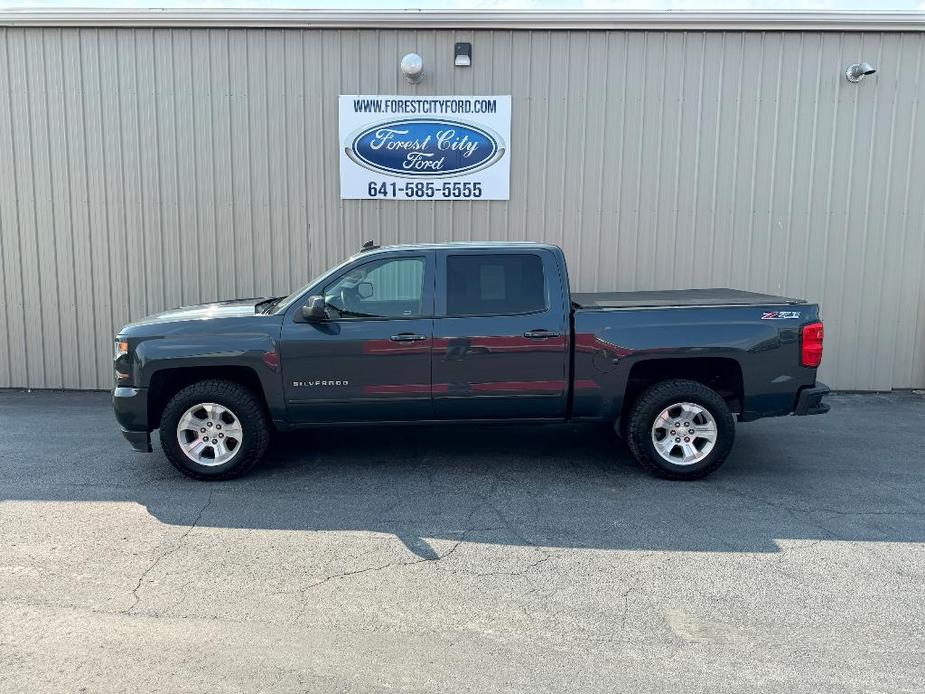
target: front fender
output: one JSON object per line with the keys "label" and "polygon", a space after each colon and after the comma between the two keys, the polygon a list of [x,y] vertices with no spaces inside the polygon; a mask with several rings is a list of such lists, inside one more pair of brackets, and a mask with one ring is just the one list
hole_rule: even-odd
{"label": "front fender", "polygon": [[234,367],[243,367],[253,372],[259,381],[271,416],[275,419],[283,417],[284,405],[278,345],[278,341],[266,333],[243,333],[208,334],[158,337],[144,340],[135,347],[135,383],[144,388],[150,387],[155,375],[166,370],[181,369],[215,369]]}

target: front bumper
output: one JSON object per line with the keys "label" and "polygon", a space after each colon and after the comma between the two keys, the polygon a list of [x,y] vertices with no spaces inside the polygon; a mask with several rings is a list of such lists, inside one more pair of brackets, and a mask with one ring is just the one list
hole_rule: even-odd
{"label": "front bumper", "polygon": [[150,433],[146,431],[142,432],[135,431],[131,431],[121,428],[121,432],[125,438],[130,444],[135,451],[148,453],[152,452]]}
{"label": "front bumper", "polygon": [[122,433],[136,451],[143,452],[151,452],[151,448],[147,408],[147,390],[143,388],[117,387],[113,391],[113,406],[116,418],[121,428]]}
{"label": "front bumper", "polygon": [[830,393],[829,387],[824,384],[818,383],[814,386],[802,389],[799,393],[793,415],[802,416],[822,414],[826,413],[830,410],[830,406],[822,402],[822,398]]}

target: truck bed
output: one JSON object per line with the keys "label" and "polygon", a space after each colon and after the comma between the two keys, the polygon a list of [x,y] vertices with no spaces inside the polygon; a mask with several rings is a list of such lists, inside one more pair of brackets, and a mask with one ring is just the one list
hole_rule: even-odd
{"label": "truck bed", "polygon": [[805,304],[805,300],[726,288],[612,292],[584,293],[574,293],[570,296],[576,308],[587,310],[658,307],[717,306],[780,305]]}

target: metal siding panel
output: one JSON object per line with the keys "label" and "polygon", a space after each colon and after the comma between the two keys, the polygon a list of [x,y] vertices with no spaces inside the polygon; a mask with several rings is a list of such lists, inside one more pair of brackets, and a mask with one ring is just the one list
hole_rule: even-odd
{"label": "metal siding panel", "polygon": [[[874,180],[883,180],[885,185],[877,190],[877,208],[873,215],[872,231],[879,236],[879,262],[871,270],[879,280],[875,299],[872,293],[865,296],[863,313],[873,316],[880,351],[889,357],[875,360],[876,381],[893,384],[901,358],[901,351],[897,341],[897,323],[903,319],[901,296],[903,273],[896,271],[903,267],[906,242],[903,220],[904,191],[907,186],[897,179],[905,174],[905,150],[896,151],[893,142],[912,142],[911,132],[912,120],[900,117],[909,106],[909,94],[896,93],[890,100],[881,100],[881,107],[889,119],[889,127],[877,133],[880,137],[879,148],[889,147],[888,156],[875,158],[881,166]],[[914,71],[915,55],[905,51],[908,41],[905,36],[900,36],[897,42],[884,37],[883,59],[896,66],[900,76]],[[864,279],[870,286],[872,278],[868,277]]]}
{"label": "metal siding panel", "polygon": [[925,281],[922,269],[925,265],[925,213],[922,208],[925,198],[921,193],[921,182],[925,180],[925,110],[922,106],[920,95],[925,84],[925,33],[915,37],[903,38],[904,62],[909,68],[901,74],[897,83],[897,97],[906,103],[903,111],[910,114],[904,128],[898,132],[896,142],[909,143],[901,150],[906,156],[897,157],[901,162],[899,170],[903,188],[900,219],[895,228],[901,230],[902,261],[897,274],[901,277],[899,293],[891,298],[899,307],[895,328],[895,351],[891,383],[900,387],[922,387],[925,382]]}
{"label": "metal siding panel", "polygon": [[[63,80],[65,87],[65,99],[64,122],[58,125],[67,133],[68,141],[67,172],[69,183],[69,206],[73,239],[73,271],[75,280],[77,357],[78,371],[77,377],[80,387],[89,388],[95,387],[100,379],[96,366],[97,334],[94,323],[95,306],[92,279],[94,264],[91,243],[85,125],[83,102],[83,87],[80,40],[80,29],[62,30]],[[36,387],[43,387],[45,383],[30,383]]]}
{"label": "metal siding panel", "polygon": [[308,254],[309,276],[317,276],[328,257],[324,244],[327,212],[330,208],[326,189],[326,178],[324,168],[324,157],[316,154],[325,147],[323,127],[324,102],[320,78],[324,75],[323,50],[320,31],[307,31],[302,36],[302,54],[305,67],[303,87],[305,99],[304,119],[302,136],[306,144],[306,152],[312,152],[305,160],[307,190],[311,196],[307,209],[308,219]]}
{"label": "metal siding panel", "polygon": [[68,174],[69,158],[69,138],[67,130],[58,126],[66,121],[66,107],[63,59],[62,31],[45,32],[44,39],[46,62],[46,107],[48,111],[49,157],[48,163],[51,170],[52,184],[52,199],[51,204],[53,224],[49,231],[55,236],[51,244],[54,248],[54,272],[56,279],[55,310],[58,318],[57,324],[61,332],[58,351],[61,373],[59,383],[66,388],[81,388],[78,343],[78,331],[77,296],[73,261],[73,232]]}
{"label": "metal siding panel", "polygon": [[265,35],[265,57],[266,89],[264,101],[266,116],[267,146],[265,152],[265,166],[267,170],[267,183],[268,223],[266,229],[267,237],[264,252],[269,271],[265,277],[258,277],[258,293],[268,295],[278,295],[287,293],[290,284],[288,259],[291,255],[288,240],[289,221],[287,198],[288,191],[286,183],[287,170],[285,150],[287,107],[286,82],[286,68],[283,33],[277,30],[268,30]]}
{"label": "metal siding panel", "polygon": [[196,286],[199,293],[192,301],[206,301],[219,298],[217,262],[203,263],[202,258],[214,258],[217,252],[216,235],[216,174],[214,152],[213,100],[217,91],[219,100],[226,91],[226,84],[215,77],[212,64],[211,37],[209,31],[191,30],[188,36],[188,47],[185,51],[189,58],[187,79],[190,92],[185,104],[189,111],[185,116],[188,120],[188,162],[185,168],[184,188],[188,199],[192,197],[192,209],[184,208],[187,234],[183,256],[185,266],[196,275]]}
{"label": "metal siding panel", "polygon": [[[454,67],[451,60],[434,60],[438,65],[445,66],[445,70],[453,70],[463,73],[470,83],[468,89],[473,93],[493,93],[492,84],[492,67],[499,64],[495,55],[492,34],[480,31],[474,43],[484,47],[485,56],[482,61],[476,63],[468,70],[460,70]],[[482,203],[474,202],[462,202],[469,212],[473,231],[477,238],[485,240],[492,239],[491,218],[491,202]],[[453,56],[454,42],[465,40],[473,41],[471,32],[454,32],[446,34],[436,34],[437,43],[435,56]],[[418,225],[425,228],[437,202],[433,201],[419,208]],[[461,81],[453,87],[461,93],[466,93],[467,87]],[[514,238],[517,232],[513,229],[508,229],[509,236]],[[503,37],[505,33],[499,32],[499,37]]]}
{"label": "metal siding panel", "polygon": [[144,217],[142,173],[139,166],[141,142],[139,127],[139,101],[137,73],[137,52],[135,48],[135,31],[130,29],[118,29],[115,36],[116,66],[115,81],[117,96],[119,144],[121,159],[117,173],[120,178],[122,194],[122,217],[118,222],[124,236],[123,253],[116,264],[124,269],[124,281],[115,285],[124,296],[129,319],[146,314],[148,305],[147,286],[147,266],[144,250]]}
{"label": "metal siding panel", "polygon": [[692,285],[705,286],[712,284],[712,273],[714,264],[718,185],[720,176],[721,146],[723,139],[722,107],[724,94],[729,88],[724,79],[728,69],[725,47],[726,35],[705,33],[701,67],[702,73],[698,124],[696,130],[699,140],[698,147],[698,185],[694,186],[694,203],[696,211],[691,217],[692,247],[691,257],[693,262]]}
{"label": "metal siding panel", "polygon": [[[39,315],[48,315],[48,310],[57,311],[57,281],[54,232],[56,227],[54,221],[52,170],[50,159],[49,131],[47,97],[49,86],[46,79],[45,49],[42,31],[34,39],[26,41],[29,88],[29,99],[28,110],[30,117],[31,153],[33,169],[33,188],[36,230],[36,257],[38,265],[38,286],[44,310]],[[61,344],[60,326],[57,320],[42,320],[42,344],[37,346],[42,355],[44,380],[54,387],[61,387],[63,383],[63,372],[61,364],[60,350],[45,349],[44,345]]]}
{"label": "metal siding panel", "polygon": [[774,139],[772,143],[772,162],[769,173],[771,177],[766,219],[767,244],[764,250],[764,262],[758,262],[765,270],[764,284],[771,292],[783,292],[787,263],[768,263],[767,258],[778,257],[789,258],[790,237],[792,232],[792,184],[795,160],[796,132],[799,84],[802,79],[804,60],[802,53],[802,34],[780,34],[779,39],[779,68],[775,92],[774,127]]}
{"label": "metal siding panel", "polygon": [[249,144],[247,173],[251,195],[248,224],[243,228],[244,235],[250,242],[246,252],[251,256],[253,272],[252,280],[245,292],[247,296],[270,295],[274,262],[271,229],[273,215],[271,207],[270,191],[275,180],[269,158],[269,101],[267,55],[267,30],[247,32],[246,39],[248,84],[247,103],[247,124]]}
{"label": "metal siding panel", "polygon": [[[1,387],[109,387],[111,333],[127,320],[180,303],[289,291],[371,238],[383,242],[465,239],[534,239],[560,243],[567,253],[574,287],[587,290],[724,285],[803,296],[821,302],[829,336],[821,378],[840,388],[924,387],[925,383],[925,200],[915,182],[925,180],[925,112],[921,108],[923,33],[581,31],[354,29],[8,29],[0,31],[0,238]],[[340,201],[337,177],[337,94],[358,92],[413,94],[493,93],[513,95],[511,200],[492,202]],[[396,66],[401,55],[413,50],[423,54],[427,75],[419,87],[403,81]],[[875,63],[880,73],[857,86],[844,81],[843,67],[860,57]],[[452,45],[460,40],[473,42],[473,67],[452,67]],[[34,320],[53,305],[59,321]]]}
{"label": "metal siding panel", "polygon": [[[895,140],[896,118],[896,99],[883,99],[879,93],[873,99],[870,130],[866,133],[869,143],[865,189],[865,231],[862,247],[864,270],[855,286],[857,313],[868,322],[859,324],[859,330],[870,335],[873,354],[890,355],[894,353],[893,334],[881,328],[882,321],[895,314],[896,302],[885,302],[888,295],[897,296],[897,291],[890,286],[892,273],[886,271],[888,267],[898,266],[900,258],[894,253],[898,244],[889,244],[886,217],[892,180],[894,151],[890,144]],[[853,356],[855,373],[865,369],[869,382],[874,384],[891,381],[892,359],[868,359],[856,352]],[[873,53],[877,64],[893,65],[901,72],[903,68],[899,59],[899,42],[884,42],[881,34],[871,34],[877,46],[865,46],[865,54]],[[877,180],[883,185],[873,185]]]}
{"label": "metal siding panel", "polygon": [[[3,327],[0,359],[0,383],[9,383],[13,380],[10,356],[10,293],[7,287],[9,280],[6,258],[12,251],[4,251],[4,245],[11,245],[14,233],[18,233],[18,228],[8,216],[8,203],[5,195],[0,192],[0,323]],[[5,72],[0,70],[0,114],[6,114],[9,109],[10,95]],[[9,184],[10,166],[0,167],[0,188],[6,189]],[[0,158],[5,162],[12,160],[8,156],[8,142],[0,142]],[[6,29],[0,31],[0,55],[6,55]]]}
{"label": "metal siding panel", "polygon": [[814,194],[818,191],[817,170],[820,158],[817,149],[820,137],[824,137],[825,132],[819,128],[820,99],[818,95],[823,72],[822,61],[822,34],[801,34],[800,43],[800,68],[799,79],[793,89],[793,148],[791,170],[788,174],[790,189],[788,193],[788,211],[790,224],[786,256],[789,261],[782,266],[783,275],[782,286],[807,286],[807,277],[812,263],[809,256],[809,244],[811,235]]}
{"label": "metal siding panel", "polygon": [[13,144],[12,163],[14,167],[12,186],[15,196],[22,299],[24,343],[20,352],[25,363],[26,385],[45,382],[42,321],[32,318],[41,314],[41,298],[40,265],[38,260],[39,230],[37,226],[34,184],[33,135],[31,131],[28,52],[26,43],[36,34],[31,32],[9,32],[7,60],[11,101],[10,130]]}
{"label": "metal siding panel", "polygon": [[307,189],[304,164],[307,154],[303,126],[306,103],[303,86],[304,66],[302,37],[296,32],[284,32],[282,36],[284,73],[282,87],[285,98],[284,130],[280,136],[284,160],[285,216],[281,217],[281,234],[286,237],[285,258],[276,258],[279,265],[285,264],[287,271],[284,281],[274,283],[274,293],[284,293],[303,283],[308,272],[308,246]]}
{"label": "metal siding panel", "polygon": [[229,172],[231,180],[231,227],[224,231],[222,242],[231,244],[232,252],[219,258],[221,274],[233,277],[232,295],[241,297],[250,296],[254,282],[254,266],[252,224],[254,209],[251,187],[251,125],[249,121],[251,76],[248,31],[233,30],[228,32],[228,54],[230,82],[230,132],[231,166]]}
{"label": "metal siding panel", "polygon": [[81,30],[79,41],[81,54],[83,83],[82,98],[85,122],[88,216],[92,257],[92,324],[94,328],[93,351],[94,371],[98,380],[111,376],[111,343],[113,332],[112,306],[115,294],[111,280],[111,263],[109,254],[110,238],[108,211],[110,202],[107,188],[106,175],[107,163],[105,134],[106,124],[102,93],[110,87],[102,82],[100,47],[102,29]]}
{"label": "metal siding panel", "polygon": [[[867,226],[869,161],[871,148],[871,129],[874,125],[873,115],[878,92],[874,89],[872,94],[847,87],[868,85],[852,85],[843,80],[841,85],[842,94],[851,93],[847,103],[852,112],[849,145],[842,160],[842,170],[848,171],[846,183],[840,187],[836,208],[841,214],[834,218],[840,220],[845,235],[839,245],[844,262],[841,283],[839,321],[841,343],[854,346],[853,350],[841,350],[836,353],[836,365],[842,373],[852,373],[860,388],[873,388],[877,385],[872,382],[868,370],[871,361],[867,355],[874,353],[873,332],[868,326],[872,317],[861,318],[858,304],[860,300],[858,289],[865,270],[864,246],[869,233]],[[845,36],[845,46],[852,54],[863,55],[864,50],[860,36]],[[864,354],[864,364],[858,369],[858,354]]]}
{"label": "metal siding panel", "polygon": [[[853,214],[857,169],[854,165],[858,143],[857,130],[860,96],[857,87],[840,79],[838,83],[837,96],[839,113],[843,116],[836,123],[838,138],[833,164],[829,213],[828,241],[829,247],[829,275],[837,289],[829,298],[829,306],[834,309],[833,336],[835,345],[856,345],[856,349],[867,349],[857,343],[856,324],[857,316],[852,313],[846,292],[850,284],[857,279],[857,254],[852,245],[853,236],[855,241],[859,230]],[[842,349],[833,349],[830,367],[834,373],[849,373],[851,353]],[[859,54],[860,48],[859,36],[841,35],[841,53]],[[859,374],[854,374],[855,382],[862,385],[864,381]]]}
{"label": "metal siding panel", "polygon": [[[587,116],[591,96],[588,89],[590,70],[586,70],[581,73],[569,73],[568,78],[568,92],[565,105],[566,117],[565,132],[574,133],[572,137],[564,138],[563,165],[559,207],[562,215],[557,235],[552,238],[569,253],[575,268],[576,276],[583,285],[589,285],[592,279],[588,265],[589,259],[582,251],[583,240],[589,228],[583,215],[584,205],[583,197],[585,185],[594,186],[592,179],[586,180],[585,172],[589,162],[587,148],[589,138]],[[591,63],[589,34],[576,32],[570,34],[569,63],[587,65]]]}
{"label": "metal siding panel", "polygon": [[[832,206],[832,189],[835,184],[834,157],[840,146],[837,124],[839,116],[837,93],[838,83],[831,73],[831,65],[837,64],[840,52],[840,35],[822,34],[819,51],[820,73],[814,92],[817,133],[813,175],[807,194],[808,222],[804,233],[807,240],[806,246],[807,272],[802,285],[807,296],[811,296],[822,304],[822,311],[832,337],[829,345],[834,348],[836,314],[830,303],[834,284],[830,283],[829,231]],[[831,367],[832,359],[825,357],[825,368],[830,374],[834,373]],[[834,280],[838,280],[840,275],[836,270]],[[835,349],[830,349],[828,354],[833,354]]]}
{"label": "metal siding panel", "polygon": [[138,108],[136,124],[139,142],[137,165],[140,172],[141,208],[141,242],[142,266],[136,269],[145,273],[146,312],[155,312],[166,307],[164,248],[161,218],[165,214],[161,202],[161,178],[158,164],[157,119],[157,101],[155,77],[154,32],[147,30],[135,30],[135,78],[138,97]]}
{"label": "metal siding panel", "polygon": [[154,89],[153,110],[154,146],[153,157],[157,180],[156,196],[153,202],[160,210],[160,215],[161,262],[164,274],[163,289],[164,307],[182,305],[183,288],[188,282],[182,271],[181,257],[183,248],[179,226],[179,198],[177,141],[173,52],[173,39],[176,31],[165,32],[155,31],[153,35],[153,67]]}
{"label": "metal siding panel", "polygon": [[200,269],[203,256],[199,248],[200,235],[197,222],[199,205],[197,183],[197,133],[193,97],[194,92],[191,30],[176,30],[172,35],[171,47],[173,103],[171,126],[174,131],[173,139],[176,182],[176,215],[179,275],[182,279],[180,286],[180,302],[184,304],[197,303],[203,293]]}
{"label": "metal siding panel", "polygon": [[[625,42],[623,59],[626,69],[621,77],[624,81],[623,96],[624,109],[622,116],[625,127],[621,137],[621,158],[625,166],[620,179],[621,186],[617,197],[621,201],[615,233],[617,237],[613,247],[616,252],[616,273],[612,290],[639,286],[637,279],[638,269],[636,260],[641,237],[650,231],[640,227],[644,185],[642,174],[646,151],[644,139],[650,129],[645,127],[647,110],[646,88],[649,59],[649,33],[634,33],[622,34]],[[570,278],[574,286],[578,278]]]}
{"label": "metal siding panel", "polygon": [[[529,44],[529,51],[520,54],[528,56],[529,63],[526,84],[529,92],[517,103],[512,102],[512,125],[511,138],[512,166],[511,189],[512,202],[506,205],[516,205],[516,200],[522,199],[525,207],[523,237],[539,240],[546,225],[546,208],[544,203],[548,177],[547,172],[549,163],[545,148],[549,138],[549,105],[551,96],[549,88],[551,65],[549,56],[552,34],[546,31],[528,34],[514,33],[515,50]],[[520,175],[514,177],[515,162],[519,157],[523,163]],[[542,150],[542,155],[531,155],[531,142],[537,142],[537,150]],[[525,153],[518,157],[513,155],[518,151]],[[521,127],[514,128],[515,123]]]}
{"label": "metal siding panel", "polygon": [[635,223],[630,228],[635,237],[633,285],[643,289],[652,289],[656,274],[649,260],[655,256],[659,241],[658,214],[658,200],[661,187],[660,175],[664,136],[666,127],[664,116],[664,103],[667,78],[666,50],[668,41],[667,34],[652,32],[647,35],[645,46],[646,73],[642,76],[643,102],[640,137],[641,147],[639,154],[639,196]]}
{"label": "metal siding panel", "polygon": [[[314,272],[319,273],[333,258],[344,257],[345,245],[343,241],[344,232],[342,211],[345,203],[340,201],[337,188],[338,182],[335,172],[338,153],[337,111],[331,102],[338,96],[340,85],[344,84],[342,93],[351,93],[342,81],[341,44],[347,44],[347,53],[357,51],[356,32],[330,33],[332,32],[318,32],[316,41],[319,57],[311,78],[318,83],[312,91],[317,97],[318,122],[312,130],[320,140],[319,145],[321,156],[315,156],[316,180],[322,181],[322,200],[323,216],[315,237],[319,242],[320,252],[317,258]],[[395,228],[405,229],[396,217]],[[369,229],[370,236],[377,230]],[[396,202],[396,216],[399,208]]]}
{"label": "metal siding panel", "polygon": [[122,171],[125,156],[122,150],[120,96],[118,86],[119,76],[118,29],[104,29],[98,33],[98,75],[100,90],[97,106],[101,114],[102,168],[97,175],[103,185],[105,226],[106,234],[103,239],[106,258],[106,272],[102,279],[110,296],[110,312],[106,333],[99,336],[100,373],[108,376],[110,372],[109,342],[121,325],[133,319],[128,292],[129,280],[128,269],[124,261],[126,253],[125,207],[126,201],[124,178]]}
{"label": "metal siding panel", "polygon": [[231,63],[230,31],[209,31],[209,63],[211,78],[210,107],[211,111],[209,140],[211,150],[212,194],[214,198],[214,217],[211,228],[211,234],[204,234],[206,242],[205,249],[214,253],[215,262],[205,264],[214,274],[215,295],[202,298],[209,299],[235,296],[237,291],[237,274],[235,270],[237,259],[237,251],[235,245],[235,200],[234,185],[237,178],[235,171],[236,164],[232,126],[233,105],[235,100]]}
{"label": "metal siding panel", "polygon": [[681,99],[680,107],[679,140],[677,151],[674,198],[672,208],[672,239],[677,253],[679,269],[674,286],[689,287],[696,284],[695,276],[697,267],[695,258],[698,209],[697,205],[698,191],[702,185],[700,163],[704,134],[702,129],[705,68],[705,36],[700,33],[689,33],[683,47]]}
{"label": "metal siding panel", "polygon": [[908,93],[915,96],[912,108],[914,129],[914,139],[911,143],[910,154],[913,164],[907,183],[911,185],[912,193],[904,225],[907,252],[903,269],[904,288],[897,299],[907,310],[900,315],[900,322],[905,328],[905,337],[901,338],[903,346],[912,348],[907,362],[904,361],[904,372],[902,378],[894,378],[894,384],[906,387],[925,387],[925,274],[922,270],[925,266],[925,195],[921,195],[921,182],[925,180],[925,110],[922,106],[921,96],[925,83],[925,34],[919,35],[915,74],[915,81]]}
{"label": "metal siding panel", "polygon": [[0,287],[2,294],[3,342],[0,347],[5,353],[1,385],[20,387],[26,386],[29,381],[25,359],[16,355],[27,355],[25,331],[25,317],[23,271],[21,259],[21,244],[22,232],[15,186],[18,169],[15,159],[13,117],[13,103],[15,99],[9,73],[11,32],[5,28],[0,35],[0,54],[3,58],[4,69],[0,69],[0,160],[6,165],[0,166],[0,250],[3,275]]}

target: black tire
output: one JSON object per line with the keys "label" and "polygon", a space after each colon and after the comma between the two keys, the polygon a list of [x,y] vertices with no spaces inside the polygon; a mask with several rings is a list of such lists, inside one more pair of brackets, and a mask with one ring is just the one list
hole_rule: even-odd
{"label": "black tire", "polygon": [[[259,400],[251,390],[237,383],[220,380],[205,380],[193,384],[179,391],[169,400],[161,415],[159,431],[162,449],[173,466],[189,477],[200,480],[224,480],[239,476],[247,472],[262,458],[268,445],[270,432],[266,416]],[[231,410],[238,419],[243,431],[242,442],[234,451],[231,459],[224,463],[210,466],[197,463],[186,455],[179,444],[177,428],[180,419],[187,410],[200,403],[215,403]]]}
{"label": "black tire", "polygon": [[[735,421],[726,402],[717,392],[699,382],[677,379],[663,381],[652,386],[642,393],[633,405],[626,428],[626,438],[631,451],[643,468],[661,477],[678,480],[699,479],[713,472],[724,462],[732,447],[735,435]],[[716,426],[717,434],[712,450],[702,459],[694,463],[681,465],[672,463],[659,453],[653,440],[653,428],[660,413],[671,405],[683,402],[693,403],[707,410],[712,416]]]}

